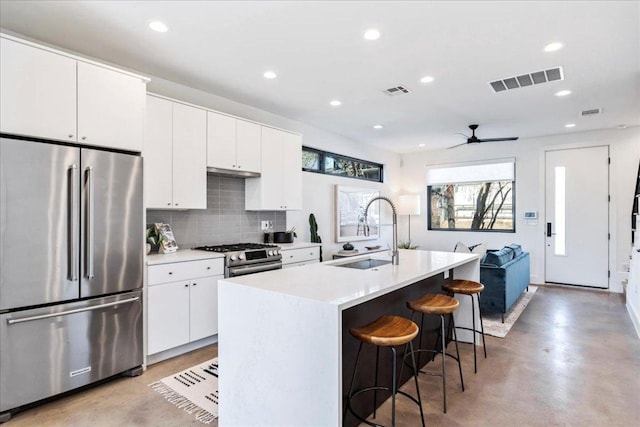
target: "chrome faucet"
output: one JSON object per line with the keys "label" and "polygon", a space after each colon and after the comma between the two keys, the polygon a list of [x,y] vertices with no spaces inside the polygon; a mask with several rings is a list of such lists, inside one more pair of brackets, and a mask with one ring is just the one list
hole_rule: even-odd
{"label": "chrome faucet", "polygon": [[399,255],[397,237],[397,212],[394,203],[388,198],[383,196],[379,196],[370,200],[365,209],[364,214],[365,227],[367,223],[367,216],[368,210],[370,206],[374,201],[379,200],[383,200],[389,203],[392,209],[393,215],[393,240],[392,263],[394,265],[399,265]]}

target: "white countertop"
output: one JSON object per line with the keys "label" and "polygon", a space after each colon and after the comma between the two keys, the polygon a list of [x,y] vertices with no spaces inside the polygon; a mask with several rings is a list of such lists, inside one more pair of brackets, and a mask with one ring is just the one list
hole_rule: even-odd
{"label": "white countertop", "polygon": [[184,249],[180,249],[174,253],[168,254],[150,254],[146,255],[146,265],[155,265],[178,262],[184,262],[216,258],[224,258],[224,254],[200,250]]}
{"label": "white countertop", "polygon": [[400,261],[398,266],[388,264],[365,270],[337,266],[368,258],[391,260],[387,253],[368,254],[303,266],[298,268],[269,271],[256,275],[248,275],[224,280],[234,284],[242,285],[260,290],[311,300],[337,306],[341,309],[345,309],[428,277],[433,276],[479,258],[477,254],[414,250],[400,250]]}
{"label": "white countertop", "polygon": [[283,251],[296,249],[300,249],[312,247],[317,247],[321,246],[321,243],[299,242],[295,242],[293,243],[274,243],[274,245],[276,245],[280,247]]}

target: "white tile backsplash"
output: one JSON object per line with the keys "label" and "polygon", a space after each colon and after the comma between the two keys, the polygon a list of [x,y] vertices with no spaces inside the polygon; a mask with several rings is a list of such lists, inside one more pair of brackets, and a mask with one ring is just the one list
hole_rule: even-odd
{"label": "white tile backsplash", "polygon": [[286,231],[286,213],[278,211],[265,211],[257,212],[244,210],[245,195],[244,186],[244,179],[211,175],[207,175],[207,209],[182,211],[149,209],[146,216],[147,224],[161,222],[170,224],[179,247],[186,248],[208,244],[222,244],[246,242],[263,242],[263,234],[259,227],[262,220],[273,220],[274,231]]}

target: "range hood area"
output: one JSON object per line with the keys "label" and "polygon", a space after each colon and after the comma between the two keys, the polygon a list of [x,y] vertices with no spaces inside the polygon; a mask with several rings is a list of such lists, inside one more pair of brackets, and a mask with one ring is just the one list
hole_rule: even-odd
{"label": "range hood area", "polygon": [[243,178],[254,178],[259,177],[262,175],[257,172],[253,172],[238,170],[218,168],[216,167],[207,167],[207,174]]}

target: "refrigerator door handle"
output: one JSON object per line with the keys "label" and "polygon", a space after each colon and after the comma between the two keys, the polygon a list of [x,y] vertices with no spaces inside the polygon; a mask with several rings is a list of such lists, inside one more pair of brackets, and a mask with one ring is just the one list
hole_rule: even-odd
{"label": "refrigerator door handle", "polygon": [[69,178],[69,202],[68,241],[69,252],[68,261],[69,272],[68,277],[70,281],[78,281],[78,217],[79,213],[78,208],[78,166],[74,164],[68,168]]}
{"label": "refrigerator door handle", "polygon": [[131,298],[98,305],[84,308],[69,310],[61,312],[55,313],[50,313],[46,314],[15,319],[7,319],[7,322],[9,325],[27,322],[37,320],[45,319],[53,317],[63,316],[83,312],[97,310],[103,308],[134,302],[139,300],[139,297],[135,297]]}
{"label": "refrigerator door handle", "polygon": [[86,170],[87,174],[87,207],[86,240],[85,242],[86,246],[86,276],[89,280],[94,278],[94,249],[93,245],[94,241],[94,186],[93,167],[89,166]]}

